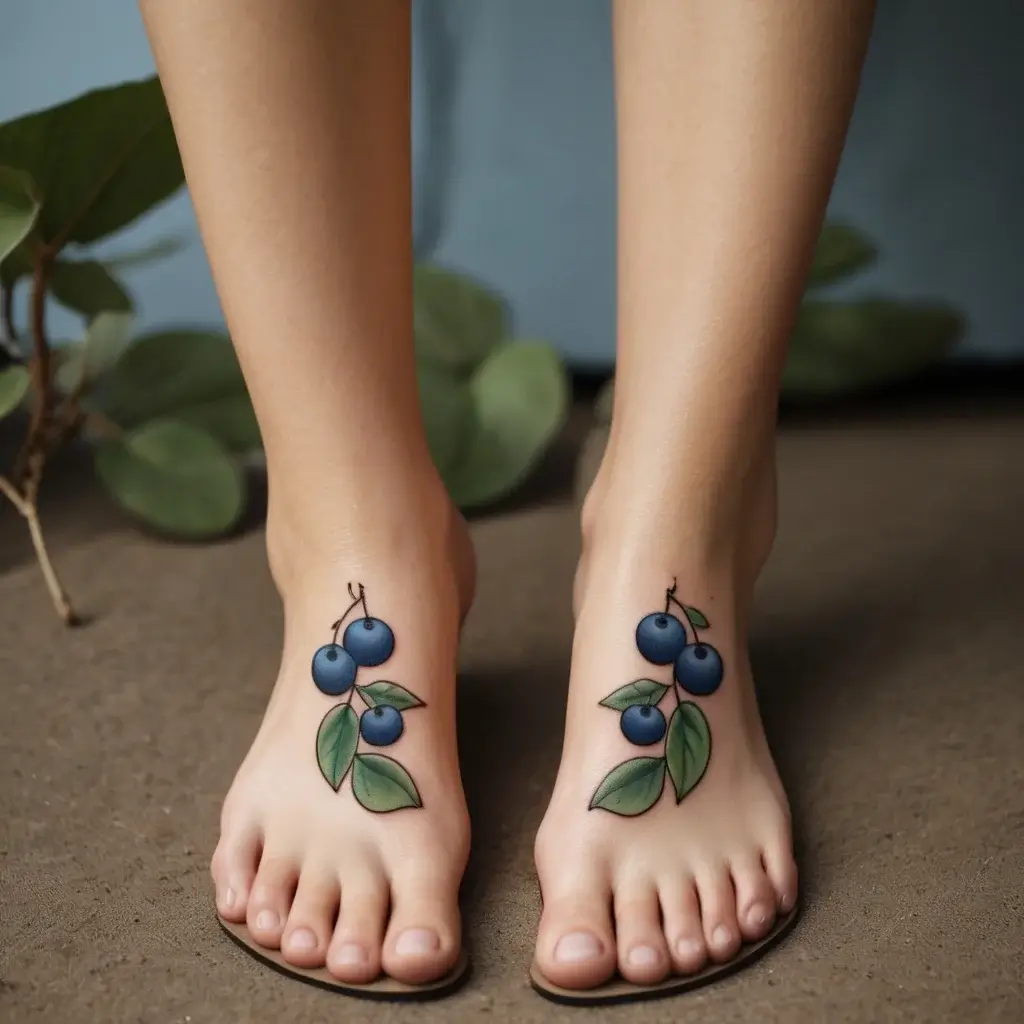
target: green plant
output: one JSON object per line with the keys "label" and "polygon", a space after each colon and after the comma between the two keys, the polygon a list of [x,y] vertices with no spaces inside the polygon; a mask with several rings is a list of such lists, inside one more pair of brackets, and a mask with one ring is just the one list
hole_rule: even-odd
{"label": "green plant", "polygon": [[[805,297],[798,314],[782,376],[781,393],[788,399],[804,401],[832,398],[911,377],[945,357],[962,335],[964,321],[958,312],[947,305],[872,297],[850,300],[820,298],[820,290],[850,278],[870,266],[877,258],[877,249],[861,232],[842,223],[825,225],[816,248]],[[600,422],[610,422],[614,387],[611,381],[598,396],[595,412]]]}
{"label": "green plant", "polygon": [[[181,188],[184,177],[165,101],[154,78],[101,90],[0,126],[0,288],[5,366],[0,372],[0,417],[27,408],[29,425],[11,473],[0,476],[0,489],[25,520],[52,600],[63,621],[75,622],[72,604],[51,562],[39,518],[37,500],[46,464],[62,445],[79,436],[90,442],[99,479],[123,508],[164,534],[193,539],[220,535],[235,526],[247,504],[244,459],[260,448],[259,429],[228,337],[217,331],[166,330],[131,339],[132,301],[118,271],[172,252],[175,242],[163,240],[147,251],[111,260],[91,259],[77,251],[115,233]],[[506,495],[524,478],[560,428],[569,402],[566,374],[553,348],[541,342],[512,340],[503,306],[496,296],[458,274],[423,263],[415,271],[415,341],[422,410],[431,453],[454,500],[465,508],[484,504]],[[45,323],[48,298],[83,316],[83,338],[52,346]],[[28,314],[20,325],[14,296],[27,282]]]}

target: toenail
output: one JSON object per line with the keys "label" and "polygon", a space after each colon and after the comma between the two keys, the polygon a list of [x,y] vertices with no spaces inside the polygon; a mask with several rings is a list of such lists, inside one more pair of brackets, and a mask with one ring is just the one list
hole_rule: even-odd
{"label": "toenail", "polygon": [[754,904],[748,912],[748,918],[754,925],[762,926],[767,923],[768,915],[764,906],[760,904]]}
{"label": "toenail", "polygon": [[638,967],[652,966],[660,963],[660,957],[658,951],[652,947],[641,945],[633,948],[628,955],[628,960],[631,965]]}
{"label": "toenail", "polygon": [[256,919],[256,925],[260,930],[269,931],[274,930],[278,925],[279,921],[279,917],[277,913],[268,909],[264,909],[259,912]]}
{"label": "toenail", "polygon": [[396,943],[395,950],[399,956],[422,956],[436,952],[440,946],[440,939],[434,931],[426,929],[406,929],[399,937]]}
{"label": "toenail", "polygon": [[235,906],[236,900],[236,894],[232,888],[228,888],[223,895],[222,904],[225,909],[231,909]]}
{"label": "toenail", "polygon": [[793,896],[789,893],[785,893],[780,900],[780,906],[783,912],[787,912],[793,907]]}
{"label": "toenail", "polygon": [[351,966],[360,965],[366,963],[368,958],[366,952],[362,946],[354,943],[346,943],[340,947],[336,955],[332,958],[334,963],[340,966]]}
{"label": "toenail", "polygon": [[712,936],[713,943],[718,947],[724,947],[728,946],[731,940],[731,934],[728,928],[723,925],[719,925],[714,930]]}
{"label": "toenail", "polygon": [[313,932],[307,928],[300,928],[291,934],[288,945],[290,949],[308,951],[317,948],[317,940]]}
{"label": "toenail", "polygon": [[556,945],[554,955],[556,960],[565,963],[573,963],[597,959],[603,953],[603,947],[599,940],[592,934],[587,932],[575,932],[562,936]]}
{"label": "toenail", "polygon": [[680,957],[688,960],[700,958],[703,954],[703,944],[698,940],[691,938],[681,938],[677,944],[677,950]]}

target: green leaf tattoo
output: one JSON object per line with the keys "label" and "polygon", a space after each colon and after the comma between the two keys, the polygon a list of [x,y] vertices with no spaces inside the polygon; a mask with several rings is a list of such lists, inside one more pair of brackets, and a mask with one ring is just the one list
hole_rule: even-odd
{"label": "green leaf tattoo", "polygon": [[601,808],[622,816],[632,817],[644,813],[654,805],[662,793],[666,770],[665,758],[660,757],[637,757],[621,763],[608,773],[595,792],[591,800],[589,809]]}
{"label": "green leaf tattoo", "polygon": [[[320,723],[316,743],[317,763],[328,784],[337,792],[346,778],[350,776],[353,795],[360,805],[373,813],[386,813],[409,807],[423,807],[420,793],[408,772],[396,759],[381,754],[359,753],[360,741],[374,747],[389,747],[398,742],[405,731],[404,712],[426,705],[406,687],[384,679],[361,685],[356,682],[360,669],[374,668],[387,662],[395,649],[395,635],[386,621],[370,615],[363,584],[347,585],[351,604],[331,626],[333,638],[314,653],[311,666],[312,679],[320,693],[345,700],[329,709]],[[356,693],[365,707],[360,715],[351,704]]]}
{"label": "green leaf tattoo", "polygon": [[707,720],[700,708],[693,702],[683,702],[676,708],[668,725],[665,753],[668,772],[674,786],[678,804],[697,785],[705,773],[711,755],[711,736]]}
{"label": "green leaf tattoo", "polygon": [[410,775],[400,763],[387,756],[375,754],[357,754],[355,758],[352,786],[356,800],[366,809],[378,813],[386,813],[409,807],[422,807],[421,797]]}
{"label": "green leaf tattoo", "polygon": [[[678,804],[704,777],[710,760],[712,743],[709,725],[702,709],[692,700],[683,700],[683,695],[705,698],[715,694],[724,679],[724,665],[718,650],[700,637],[698,630],[711,627],[705,613],[676,599],[676,580],[665,591],[664,606],[645,615],[636,627],[635,642],[640,655],[650,664],[671,670],[671,683],[642,677],[620,687],[600,701],[599,705],[620,713],[620,731],[633,746],[650,747],[664,743],[662,756],[637,756],[614,767],[604,778],[591,798],[589,808],[606,810],[627,817],[643,814],[657,803],[668,774]],[[671,688],[677,704],[668,721],[659,705]]]}
{"label": "green leaf tattoo", "polygon": [[684,606],[684,611],[692,626],[696,629],[705,629],[709,627],[709,622],[705,615],[697,608],[690,606]]}
{"label": "green leaf tattoo", "polygon": [[607,707],[613,710],[622,711],[634,705],[656,705],[668,691],[669,687],[650,679],[642,678],[621,687],[599,702],[601,706]]}
{"label": "green leaf tattoo", "polygon": [[319,728],[317,738],[317,759],[323,776],[336,792],[339,788],[352,763],[359,739],[359,724],[357,715],[349,704],[334,706],[324,717]]}
{"label": "green leaf tattoo", "polygon": [[405,688],[395,683],[384,680],[380,680],[358,688],[358,692],[368,707],[387,706],[401,710],[424,706],[423,702]]}

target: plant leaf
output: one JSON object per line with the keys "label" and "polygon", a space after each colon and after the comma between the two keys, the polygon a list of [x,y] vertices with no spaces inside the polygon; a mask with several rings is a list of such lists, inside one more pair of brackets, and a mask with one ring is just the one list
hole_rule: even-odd
{"label": "plant leaf", "polygon": [[418,263],[414,269],[414,330],[417,355],[465,376],[474,370],[501,341],[505,333],[505,310],[498,297],[468,277],[429,263]]}
{"label": "plant leaf", "polygon": [[843,224],[826,224],[823,229],[817,244],[808,281],[808,288],[819,287],[836,282],[869,266],[877,257],[877,251],[873,244],[858,230]]}
{"label": "plant leaf", "polygon": [[156,76],[86,93],[73,100],[0,125],[0,163],[21,168],[33,178],[43,202],[36,228],[46,244],[91,243],[124,227],[181,187],[185,179],[164,97]]}
{"label": "plant leaf", "polygon": [[112,271],[119,270],[128,270],[140,267],[144,267],[174,255],[185,247],[185,240],[178,236],[165,236],[139,249],[107,256],[103,260],[103,265]]}
{"label": "plant leaf", "polygon": [[634,816],[644,813],[656,803],[663,789],[666,767],[665,758],[636,757],[619,764],[608,773],[595,792],[590,802],[589,809],[601,808],[622,816]]}
{"label": "plant leaf", "polygon": [[873,298],[845,302],[805,301],[799,313],[782,379],[783,393],[788,397],[831,397],[885,384],[911,377],[945,357],[962,335],[964,320],[956,311],[947,306],[919,304]]}
{"label": "plant leaf", "polygon": [[709,627],[710,623],[704,614],[697,608],[690,606],[684,606],[684,611],[692,626],[697,629],[705,629]]}
{"label": "plant leaf", "polygon": [[16,249],[28,235],[36,222],[40,207],[30,176],[11,168],[0,166],[0,263]]}
{"label": "plant leaf", "polygon": [[116,422],[124,426],[131,426],[156,417],[179,414],[228,397],[235,398],[246,395],[244,379],[229,339],[221,332],[193,330],[154,333],[140,338],[127,348],[114,367],[103,401],[103,411]]}
{"label": "plant leaf", "polygon": [[390,706],[402,711],[412,708],[424,706],[423,702],[408,690],[398,684],[384,680],[379,680],[365,686],[357,687],[360,695],[369,707]]}
{"label": "plant leaf", "polygon": [[65,307],[91,318],[104,311],[125,312],[132,310],[132,301],[125,289],[111,274],[103,264],[92,260],[81,261],[60,259],[53,264],[50,286],[52,296]]}
{"label": "plant leaf", "polygon": [[470,382],[478,426],[463,459],[443,476],[451,497],[461,507],[471,507],[486,504],[506,495],[526,477],[561,429],[568,409],[569,393],[567,375],[559,357],[551,346],[537,341],[517,341],[498,347],[475,372]]}
{"label": "plant leaf", "polygon": [[187,407],[176,411],[175,418],[201,428],[215,437],[231,451],[238,454],[246,454],[262,448],[262,440],[257,420],[248,393],[242,392]]}
{"label": "plant leaf", "polygon": [[466,453],[476,428],[475,406],[469,384],[447,367],[420,358],[416,363],[421,407],[427,441],[434,463],[442,477],[453,469]]}
{"label": "plant leaf", "polygon": [[127,345],[133,319],[130,313],[104,312],[98,314],[90,323],[83,342],[62,347],[61,354],[53,377],[58,389],[65,393],[71,392],[82,383],[87,387],[110,368],[116,361]]}
{"label": "plant leaf", "polygon": [[327,711],[318,730],[316,745],[318,763],[322,774],[336,792],[339,788],[353,761],[359,740],[359,721],[358,716],[350,704],[340,704]]}
{"label": "plant leaf", "polygon": [[669,722],[665,749],[668,772],[674,787],[678,803],[696,786],[705,773],[711,755],[711,736],[707,720],[700,708],[692,702],[682,702],[676,709]]}
{"label": "plant leaf", "polygon": [[640,678],[621,687],[599,702],[599,704],[617,711],[623,711],[631,706],[640,704],[653,705],[658,704],[668,690],[668,686],[647,678]]}
{"label": "plant leaf", "polygon": [[5,417],[18,408],[22,402],[30,386],[30,375],[27,369],[21,365],[11,365],[0,372],[0,418]]}
{"label": "plant leaf", "polygon": [[402,765],[392,758],[377,754],[356,754],[353,772],[352,788],[357,801],[367,810],[377,813],[385,813],[409,807],[422,807],[422,799],[411,777]]}
{"label": "plant leaf", "polygon": [[102,480],[120,504],[162,531],[184,537],[197,538],[220,534],[232,527],[242,515],[245,502],[245,486],[242,470],[218,441],[196,427],[169,419],[162,419],[143,425],[115,440],[103,441],[96,449],[96,466]]}

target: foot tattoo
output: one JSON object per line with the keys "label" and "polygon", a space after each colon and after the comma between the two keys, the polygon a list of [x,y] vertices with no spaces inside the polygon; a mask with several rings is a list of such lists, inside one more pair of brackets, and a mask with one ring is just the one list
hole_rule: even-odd
{"label": "foot tattoo", "polygon": [[[319,727],[316,740],[317,760],[321,773],[334,790],[338,791],[351,768],[352,790],[357,801],[368,811],[384,813],[410,807],[422,807],[422,800],[413,779],[396,759],[380,754],[358,752],[360,738],[373,747],[387,747],[398,741],[404,730],[403,711],[425,706],[418,697],[394,682],[379,680],[361,686],[356,684],[358,669],[378,667],[391,657],[395,646],[395,635],[387,622],[369,615],[363,584],[357,584],[358,594],[349,583],[348,590],[353,603],[333,625],[333,641],[317,649],[312,662],[312,678],[318,689],[329,696],[337,697],[347,693],[347,700],[329,709]],[[342,642],[338,642],[339,632],[351,613],[360,606],[364,614],[351,620],[345,630]],[[352,698],[357,692],[365,707],[360,717],[352,706]]]}
{"label": "foot tattoo", "polygon": [[[712,645],[699,641],[698,631],[710,625],[704,614],[694,607],[683,605],[675,598],[676,581],[666,590],[665,609],[642,617],[636,629],[636,645],[644,659],[658,666],[673,665],[674,685],[667,685],[645,677],[624,685],[598,703],[620,713],[620,726],[625,738],[636,746],[647,747],[665,741],[663,756],[637,756],[618,765],[607,774],[591,797],[589,809],[603,809],[622,816],[634,817],[651,809],[661,797],[667,773],[673,785],[677,805],[702,780],[711,756],[711,736],[707,719],[695,702],[682,700],[680,689],[690,695],[704,697],[716,692],[725,674],[721,655]],[[671,687],[677,701],[668,723],[663,710],[658,706]],[[681,612],[694,638],[691,643],[682,620],[671,612],[673,604]]]}

